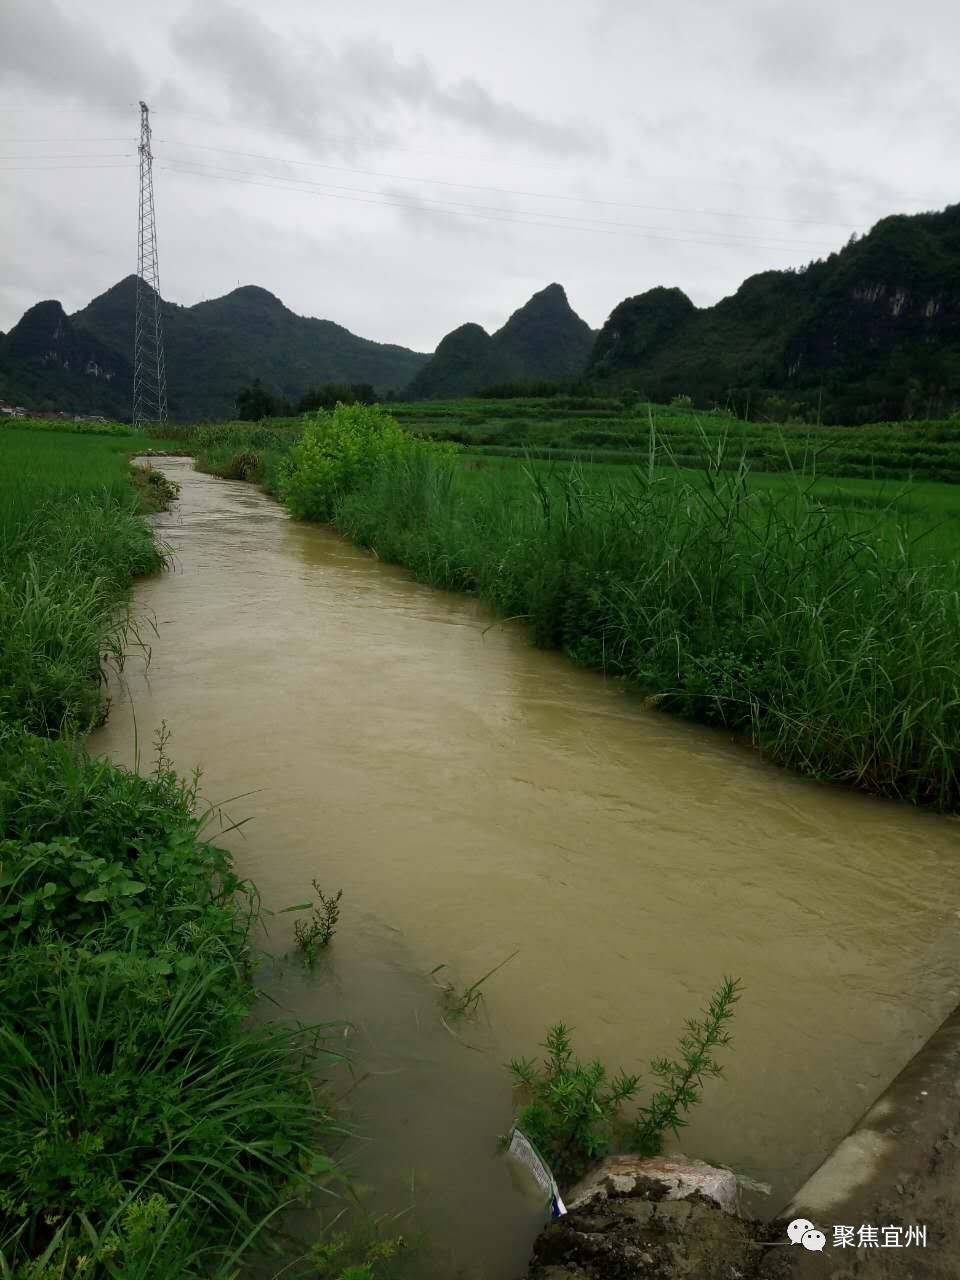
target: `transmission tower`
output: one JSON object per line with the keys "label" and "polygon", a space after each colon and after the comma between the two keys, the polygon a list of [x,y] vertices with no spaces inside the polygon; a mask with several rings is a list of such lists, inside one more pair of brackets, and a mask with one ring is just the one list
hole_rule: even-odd
{"label": "transmission tower", "polygon": [[167,393],[163,341],[152,167],[151,130],[148,104],[140,101],[141,129],[139,149],[139,213],[138,266],[136,295],[133,425],[139,427],[147,423],[166,421],[167,416]]}

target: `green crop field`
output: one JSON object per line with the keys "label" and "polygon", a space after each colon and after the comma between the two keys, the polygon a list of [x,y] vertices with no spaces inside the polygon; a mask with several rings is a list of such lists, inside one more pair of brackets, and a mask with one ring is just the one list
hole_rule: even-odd
{"label": "green crop field", "polygon": [[557,398],[508,401],[472,400],[391,405],[390,410],[406,430],[440,440],[452,440],[485,452],[526,454],[568,459],[577,457],[621,463],[645,460],[652,429],[659,449],[668,453],[682,466],[698,466],[704,452],[724,445],[728,458],[747,456],[754,470],[773,471],[812,467],[835,476],[904,478],[913,475],[949,482],[960,482],[960,421],[887,423],[850,427],[824,427],[743,421],[724,411],[696,412],[685,406],[667,406],[638,403],[625,407],[620,401]]}
{"label": "green crop field", "polygon": [[[686,407],[636,404],[627,411],[619,399],[548,398],[499,401],[482,398],[386,406],[402,427],[416,437],[459,444],[463,482],[475,489],[484,477],[508,488],[523,487],[531,469],[559,484],[572,467],[579,467],[580,483],[594,492],[613,485],[631,488],[637,471],[667,477],[682,471],[693,484],[710,464],[733,470],[744,460],[749,464],[751,490],[775,494],[792,488],[796,472],[823,506],[858,513],[861,529],[883,528],[895,539],[907,524],[909,536],[919,538],[924,554],[952,555],[960,542],[960,422],[915,422],[852,428],[745,423],[724,412],[698,413]],[[255,479],[276,493],[278,463],[298,440],[308,416],[208,426],[171,425],[155,435],[182,442],[198,456],[202,467],[225,476]]]}
{"label": "green crop field", "polygon": [[[765,422],[745,422],[722,410],[699,412],[685,405],[626,404],[615,398],[556,396],[513,400],[471,399],[392,404],[385,406],[405,430],[420,437],[457,443],[473,452],[489,455],[629,465],[647,463],[652,433],[660,456],[672,465],[699,468],[706,453],[721,451],[730,466],[745,456],[754,472],[784,472],[795,468],[843,478],[921,479],[960,484],[960,420],[878,423],[853,427]],[[163,435],[188,442],[199,431],[208,443],[216,438],[225,446],[254,429],[269,434],[263,447],[282,447],[301,431],[310,415],[297,418],[269,418],[258,424],[240,423],[203,427],[170,424]]]}

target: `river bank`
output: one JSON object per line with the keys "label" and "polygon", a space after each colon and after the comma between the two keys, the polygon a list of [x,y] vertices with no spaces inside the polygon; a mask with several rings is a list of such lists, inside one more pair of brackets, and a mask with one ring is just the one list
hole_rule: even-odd
{"label": "river bank", "polygon": [[336,1058],[308,1028],[246,1025],[256,1000],[252,938],[260,914],[254,886],[236,875],[229,855],[209,839],[195,776],[177,774],[165,752],[166,730],[151,725],[127,769],[86,753],[83,736],[107,717],[106,672],[121,681],[127,658],[149,657],[128,597],[134,580],[164,568],[164,552],[142,517],[174,498],[175,488],[157,471],[130,470],[127,459],[136,438],[122,428],[96,439],[25,423],[0,431],[0,1072],[0,1271],[13,1280],[52,1280],[69,1272],[96,1280],[230,1277],[270,1237],[269,1226],[288,1202],[339,1180],[324,1147],[332,1129],[317,1077]]}

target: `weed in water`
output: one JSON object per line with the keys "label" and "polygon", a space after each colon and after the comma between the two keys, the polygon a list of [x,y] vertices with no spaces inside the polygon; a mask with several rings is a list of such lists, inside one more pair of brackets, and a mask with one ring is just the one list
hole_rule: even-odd
{"label": "weed in water", "polygon": [[308,1257],[308,1270],[302,1274],[314,1280],[391,1280],[406,1271],[414,1252],[410,1242],[403,1234],[383,1236],[378,1223],[372,1222],[364,1226],[348,1231],[331,1233],[311,1247]]}
{"label": "weed in water", "polygon": [[664,1133],[669,1129],[678,1137],[680,1128],[686,1127],[685,1113],[700,1100],[705,1078],[721,1076],[723,1069],[714,1056],[714,1051],[729,1044],[731,1038],[728,1028],[740,991],[740,981],[726,977],[712,997],[702,1020],[687,1020],[685,1032],[679,1042],[677,1059],[659,1058],[651,1061],[651,1071],[665,1086],[654,1094],[649,1104],[641,1109],[632,1131],[631,1146],[645,1156],[660,1153]]}
{"label": "weed in water", "polygon": [[479,979],[465,987],[459,989],[452,981],[438,981],[435,976],[446,966],[441,964],[431,971],[430,975],[441,989],[441,1000],[447,1017],[457,1020],[471,1016],[476,1013],[483,995],[481,988],[485,982],[514,958],[519,953],[517,950],[492,968]]}
{"label": "weed in water", "polygon": [[599,1059],[584,1063],[574,1055],[570,1031],[562,1022],[550,1028],[543,1046],[547,1055],[542,1063],[529,1059],[513,1059],[507,1067],[525,1097],[516,1122],[549,1163],[560,1185],[569,1185],[615,1145],[650,1156],[660,1152],[665,1131],[677,1132],[686,1124],[685,1113],[699,1101],[705,1078],[723,1074],[713,1052],[731,1041],[727,1027],[739,996],[739,980],[725,978],[711,999],[702,1021],[690,1020],[679,1043],[678,1060],[653,1059],[650,1071],[665,1084],[628,1124],[622,1117],[623,1105],[635,1098],[641,1077],[620,1070],[613,1077]]}
{"label": "weed in water", "polygon": [[543,1046],[547,1055],[542,1065],[531,1059],[514,1059],[509,1064],[510,1073],[530,1099],[518,1115],[518,1124],[548,1162],[560,1183],[573,1181],[595,1160],[603,1156],[610,1147],[623,1103],[635,1096],[640,1077],[620,1071],[611,1079],[605,1065],[598,1060],[584,1063],[574,1056],[569,1028],[561,1023],[550,1028]]}
{"label": "weed in water", "polygon": [[312,885],[320,900],[314,908],[311,918],[307,921],[297,921],[294,926],[295,938],[307,964],[312,966],[316,961],[320,950],[326,947],[334,936],[340,913],[340,902],[343,892],[341,888],[335,895],[327,895],[321,888],[317,880],[313,878]]}

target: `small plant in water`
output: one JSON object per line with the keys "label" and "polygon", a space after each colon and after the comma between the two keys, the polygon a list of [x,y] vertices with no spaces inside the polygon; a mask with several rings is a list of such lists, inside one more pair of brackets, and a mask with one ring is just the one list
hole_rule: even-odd
{"label": "small plant in water", "polygon": [[[485,982],[514,958],[519,952],[515,951],[470,985],[460,988],[450,981],[436,982],[441,990],[441,999],[446,1015],[454,1020],[466,1018],[476,1013],[483,995],[481,988]],[[430,977],[435,977],[446,966],[441,964],[431,971]]]}
{"label": "small plant in water", "polygon": [[295,1273],[311,1280],[389,1280],[406,1274],[417,1250],[416,1242],[401,1234],[384,1233],[384,1219],[371,1219],[356,1224],[351,1229],[329,1233],[311,1246],[307,1259],[307,1271]]}
{"label": "small plant in water", "polygon": [[316,879],[312,879],[312,885],[320,900],[313,910],[311,918],[307,921],[296,921],[294,928],[296,941],[307,963],[311,965],[316,961],[319,951],[328,945],[335,933],[340,913],[340,901],[342,897],[342,888],[334,895],[327,895],[321,888]]}
{"label": "small plant in water", "polygon": [[607,1067],[598,1060],[584,1063],[574,1055],[570,1031],[562,1022],[550,1028],[543,1046],[547,1055],[542,1063],[532,1059],[513,1059],[507,1066],[525,1097],[516,1123],[539,1150],[562,1186],[571,1183],[615,1144],[646,1156],[659,1154],[667,1129],[676,1134],[686,1125],[685,1113],[699,1101],[705,1079],[723,1074],[713,1052],[731,1041],[728,1026],[740,993],[740,981],[725,977],[708,1004],[702,1020],[688,1020],[675,1059],[654,1059],[649,1066],[662,1085],[629,1125],[622,1119],[622,1106],[636,1096],[641,1076],[620,1071],[611,1078]]}
{"label": "small plant in water", "polygon": [[549,1029],[543,1046],[547,1055],[542,1065],[531,1059],[514,1059],[507,1065],[517,1084],[525,1091],[529,1100],[518,1115],[518,1124],[551,1166],[557,1179],[562,1182],[573,1181],[592,1161],[606,1154],[614,1135],[623,1103],[634,1097],[641,1077],[620,1071],[610,1080],[606,1065],[597,1060],[585,1064],[574,1056],[570,1031],[562,1022]]}
{"label": "small plant in water", "polygon": [[687,1020],[685,1032],[678,1043],[678,1059],[659,1058],[651,1061],[651,1071],[665,1085],[654,1094],[649,1104],[641,1109],[632,1133],[631,1146],[645,1156],[660,1153],[664,1133],[669,1129],[677,1136],[687,1122],[683,1115],[700,1100],[704,1078],[721,1076],[723,1069],[713,1055],[716,1049],[728,1045],[731,1037],[728,1027],[740,994],[740,980],[725,978],[712,997],[702,1020]]}

